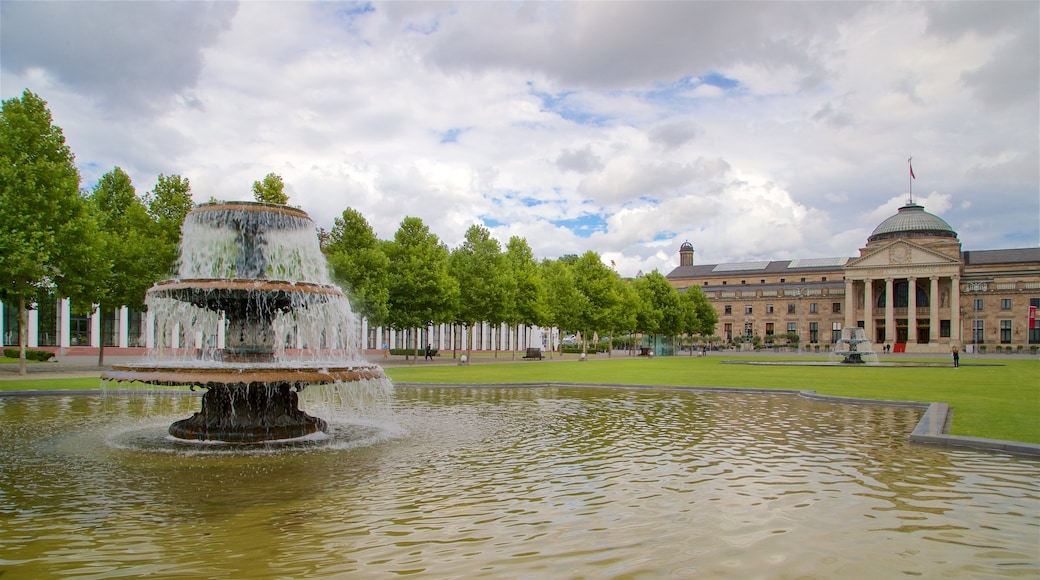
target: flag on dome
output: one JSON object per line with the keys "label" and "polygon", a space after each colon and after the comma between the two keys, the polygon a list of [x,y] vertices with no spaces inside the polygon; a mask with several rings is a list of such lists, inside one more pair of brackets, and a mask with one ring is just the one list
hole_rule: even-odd
{"label": "flag on dome", "polygon": [[912,179],[916,179],[912,167],[912,157],[908,159],[910,174],[910,175]]}

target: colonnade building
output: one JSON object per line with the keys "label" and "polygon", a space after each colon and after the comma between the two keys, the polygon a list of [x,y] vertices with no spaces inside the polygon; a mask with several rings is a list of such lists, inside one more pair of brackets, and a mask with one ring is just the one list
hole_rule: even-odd
{"label": "colonnade building", "polygon": [[1040,345],[1040,248],[963,251],[956,232],[947,222],[911,201],[875,228],[858,256],[695,265],[693,247],[688,241],[680,247],[680,265],[666,276],[677,289],[699,286],[720,315],[716,334],[726,341],[739,341],[756,337],[768,343],[772,335],[796,333],[803,344],[832,345],[840,336],[841,327],[862,327],[878,351],[885,345],[895,352],[948,352],[954,347],[970,350],[983,346],[1029,350],[1029,345]]}

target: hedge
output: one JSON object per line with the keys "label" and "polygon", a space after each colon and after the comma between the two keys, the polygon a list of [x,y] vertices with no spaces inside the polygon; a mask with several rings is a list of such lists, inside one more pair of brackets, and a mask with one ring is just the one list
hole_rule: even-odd
{"label": "hedge", "polygon": [[[31,349],[26,349],[26,360],[45,362],[49,360],[55,356],[53,352]],[[16,347],[14,348],[4,348],[3,353],[4,357],[9,358],[16,359],[20,358],[20,349]]]}

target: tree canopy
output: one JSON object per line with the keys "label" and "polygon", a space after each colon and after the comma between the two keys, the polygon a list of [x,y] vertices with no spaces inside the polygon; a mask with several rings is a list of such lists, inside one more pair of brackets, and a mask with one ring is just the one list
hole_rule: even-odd
{"label": "tree canopy", "polygon": [[77,301],[90,300],[91,282],[81,275],[93,268],[96,225],[85,201],[79,193],[80,176],[74,164],[74,157],[66,142],[61,128],[55,125],[45,101],[26,89],[21,97],[4,101],[0,113],[0,299],[19,303],[22,350],[19,372],[25,373],[24,351],[27,340],[27,307],[44,294],[57,293]]}
{"label": "tree canopy", "polygon": [[323,245],[323,249],[334,278],[345,290],[353,308],[362,315],[368,317],[371,324],[382,325],[387,321],[389,296],[388,279],[389,260],[372,228],[360,212],[347,207],[334,221],[334,226]]}
{"label": "tree canopy", "polygon": [[272,172],[267,174],[261,181],[255,181],[252,186],[252,191],[257,202],[284,205],[288,204],[288,196],[284,191],[284,183],[282,177]]}

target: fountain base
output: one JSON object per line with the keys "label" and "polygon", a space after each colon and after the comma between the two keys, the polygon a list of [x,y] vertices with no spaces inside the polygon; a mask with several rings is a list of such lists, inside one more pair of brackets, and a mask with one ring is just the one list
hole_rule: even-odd
{"label": "fountain base", "polygon": [[202,409],[191,417],[172,423],[168,432],[178,439],[238,443],[253,443],[298,438],[318,432],[327,432],[328,426],[324,420],[309,415],[298,408],[298,394],[289,383],[259,384],[212,385],[202,397]]}

